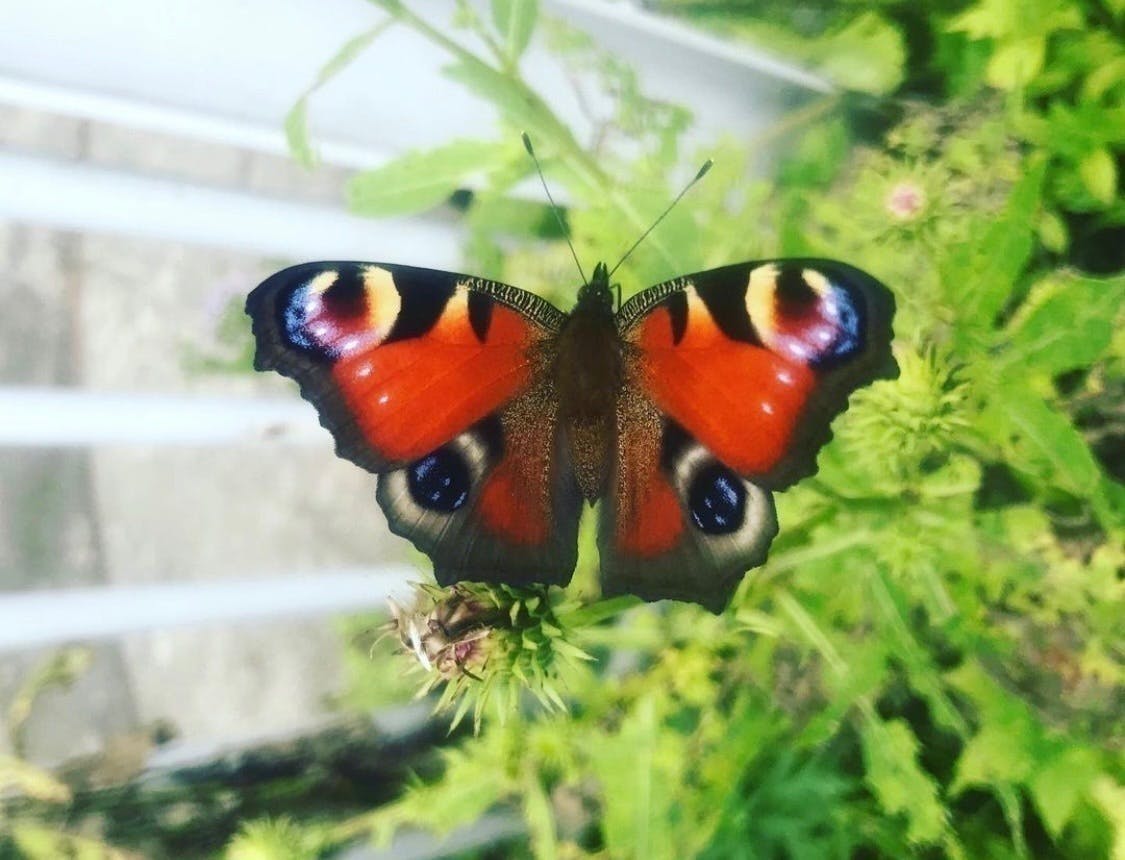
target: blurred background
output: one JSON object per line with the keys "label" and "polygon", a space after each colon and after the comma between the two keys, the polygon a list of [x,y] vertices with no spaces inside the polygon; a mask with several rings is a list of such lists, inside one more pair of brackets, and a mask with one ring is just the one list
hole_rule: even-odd
{"label": "blurred background", "polygon": [[[1124,6],[1112,0],[947,0],[872,4],[565,0],[105,3],[0,1],[0,857],[48,857],[851,856],[1125,857],[1122,519],[1125,214],[1118,183],[1125,138]],[[244,294],[275,269],[310,258],[379,260],[478,273],[535,289],[567,307],[578,279],[518,138],[531,132],[584,264],[618,257],[708,156],[717,166],[621,272],[626,292],[686,272],[751,258],[817,254],[868,268],[898,293],[901,380],[878,387],[838,424],[816,485],[784,494],[779,551],[721,621],[686,607],[639,607],[586,635],[596,666],[571,684],[574,720],[523,712],[501,730],[449,735],[387,642],[373,649],[387,598],[428,577],[424,558],[390,535],[374,501],[374,478],[335,458],[328,435],[288,381],[252,373]],[[589,755],[601,745],[644,774],[619,785]],[[475,802],[460,801],[474,774],[498,784]],[[596,598],[588,552],[572,592]],[[640,788],[668,795],[628,809]]]}

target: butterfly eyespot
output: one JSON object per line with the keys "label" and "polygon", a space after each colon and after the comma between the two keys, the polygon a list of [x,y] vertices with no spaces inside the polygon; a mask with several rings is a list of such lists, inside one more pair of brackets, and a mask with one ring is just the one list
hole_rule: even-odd
{"label": "butterfly eyespot", "polygon": [[771,263],[751,270],[747,293],[747,308],[759,337],[771,350],[795,361],[815,367],[825,367],[849,358],[863,349],[862,309],[857,303],[857,298],[845,284],[835,283],[820,271],[806,266]]}
{"label": "butterfly eyespot", "polygon": [[407,470],[408,487],[413,500],[421,508],[443,513],[451,513],[462,507],[468,498],[471,485],[471,477],[469,467],[464,458],[459,452],[449,447],[443,447],[411,464]]}
{"label": "butterfly eyespot", "polygon": [[333,361],[378,345],[390,331],[401,308],[401,302],[390,273],[378,267],[365,267],[321,271],[306,281],[297,283],[279,305],[281,313],[281,330],[290,345],[317,359]]}
{"label": "butterfly eyespot", "polygon": [[691,517],[698,529],[708,535],[730,534],[739,530],[744,523],[746,503],[746,492],[743,482],[728,468],[718,463],[711,463],[698,471],[692,480],[688,492],[688,505]]}

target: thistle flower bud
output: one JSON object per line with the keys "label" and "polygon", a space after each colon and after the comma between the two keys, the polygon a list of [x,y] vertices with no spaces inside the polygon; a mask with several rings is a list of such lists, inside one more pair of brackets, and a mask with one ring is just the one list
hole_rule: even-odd
{"label": "thistle flower bud", "polygon": [[457,585],[445,591],[421,586],[412,609],[406,609],[394,601],[389,601],[392,618],[391,626],[405,649],[413,654],[425,671],[437,673],[442,680],[452,680],[463,674],[472,676],[486,665],[491,644],[488,640],[494,624],[499,620],[497,610],[475,599],[466,586]]}
{"label": "thistle flower bud", "polygon": [[895,218],[901,221],[913,220],[920,214],[926,203],[926,196],[924,190],[916,183],[912,181],[900,181],[890,189],[884,202],[885,210]]}
{"label": "thistle flower bud", "polygon": [[[576,628],[605,617],[605,613],[552,601],[546,588],[519,589],[501,585],[459,583],[448,588],[417,584],[414,601],[408,609],[392,601],[387,632],[396,636],[406,652],[412,655],[426,676],[419,696],[445,684],[437,709],[442,710],[457,704],[452,723],[455,727],[472,707],[478,729],[486,703],[494,699],[500,719],[519,705],[521,690],[529,691],[546,710],[566,709],[557,689],[561,670],[592,658],[570,641]],[[612,611],[618,604],[605,602]]]}

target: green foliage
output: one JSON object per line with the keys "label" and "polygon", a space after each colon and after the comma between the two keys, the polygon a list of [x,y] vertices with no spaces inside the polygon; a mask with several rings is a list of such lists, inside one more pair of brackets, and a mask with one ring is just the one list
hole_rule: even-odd
{"label": "green foliage", "polygon": [[[834,96],[800,108],[764,138],[786,144],[773,183],[746,178],[747,146],[718,140],[713,172],[645,242],[620,273],[625,294],[680,272],[765,256],[806,253],[845,259],[871,271],[895,289],[897,378],[856,394],[819,459],[819,474],[778,497],[782,529],[766,567],[751,574],[720,618],[680,604],[632,607],[606,602],[562,609],[551,599],[504,619],[467,624],[448,606],[435,627],[417,618],[405,640],[466,714],[490,670],[504,674],[503,720],[481,719],[481,733],[442,753],[441,767],[366,822],[382,842],[404,825],[446,833],[498,806],[520,811],[537,857],[1113,857],[1125,856],[1125,639],[1125,503],[1120,456],[1125,430],[1125,274],[1107,241],[1124,217],[1117,191],[1125,65],[1117,32],[1125,7],[1085,0],[881,2],[876,10],[849,3],[736,2],[704,4],[666,0],[662,6],[751,39],[763,35],[844,85],[873,94],[908,92],[931,100],[877,104],[896,119],[872,129],[870,105]],[[689,113],[644,96],[630,71],[560,24],[539,21],[539,33],[616,106],[589,142],[579,142],[520,75],[518,58],[534,34],[536,4],[492,2],[488,18],[464,3],[450,32],[418,18],[403,3],[373,0],[394,22],[411,27],[450,53],[449,76],[498,108],[500,145],[460,141],[380,167],[382,185],[408,187],[418,173],[442,177],[400,211],[431,205],[468,183],[468,253],[482,273],[568,300],[576,274],[550,211],[509,195],[531,166],[519,161],[519,132],[531,133],[550,180],[567,192],[566,222],[581,261],[615,260],[660,211],[703,154],[682,152]],[[598,659],[547,694],[552,668],[536,656],[572,640]],[[586,531],[573,594],[594,588]],[[527,686],[557,707],[523,708],[515,691]],[[493,609],[524,606],[524,595],[506,592]],[[452,35],[458,28],[489,54],[477,55]]]}
{"label": "green foliage", "polygon": [[1093,0],[941,0],[922,5],[908,0],[883,0],[874,11],[861,5],[817,0],[792,6],[772,0],[708,3],[689,0],[661,0],[657,7],[686,16],[727,36],[742,37],[768,51],[784,54],[821,73],[841,88],[879,95],[897,93],[965,101],[990,88],[1006,95],[1004,113],[1011,136],[1040,150],[1047,166],[1046,211],[1040,214],[1040,229],[1053,233],[1049,246],[1057,253],[1065,250],[1074,233],[1090,242],[1108,241],[1104,231],[1125,222],[1119,187],[1118,165],[1125,146],[1125,43],[1121,38],[1123,22],[1121,5]]}
{"label": "green foliage", "polygon": [[247,821],[228,844],[224,853],[225,860],[314,860],[321,855],[321,841],[317,832],[300,826],[289,818],[283,817],[272,820]]}
{"label": "green foliage", "polygon": [[[44,823],[25,811],[12,811],[8,805],[27,799],[64,808],[75,798],[71,787],[43,767],[16,756],[0,754],[0,857],[14,856],[31,860],[53,860],[62,856],[79,860],[132,860],[135,855],[116,848],[92,836],[75,833]],[[10,746],[21,753],[24,747],[24,730],[37,698],[54,688],[68,688],[89,668],[92,653],[86,648],[73,647],[50,653],[22,679],[8,707],[6,724]]]}
{"label": "green foliage", "polygon": [[512,146],[490,141],[459,140],[423,153],[413,153],[379,168],[365,172],[351,181],[348,191],[349,205],[358,213],[375,217],[408,214],[429,209],[445,201],[474,175],[510,169],[518,153]]}

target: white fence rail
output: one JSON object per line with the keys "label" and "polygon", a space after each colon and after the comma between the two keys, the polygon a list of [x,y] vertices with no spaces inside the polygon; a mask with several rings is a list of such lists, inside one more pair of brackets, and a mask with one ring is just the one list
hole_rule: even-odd
{"label": "white fence rail", "polygon": [[290,444],[325,444],[328,438],[309,405],[294,398],[284,400],[225,397],[180,396],[35,387],[0,387],[0,446],[27,447],[78,447],[128,445],[179,445],[206,446],[275,441]]}
{"label": "white fence rail", "polygon": [[0,653],[156,630],[224,623],[241,623],[352,612],[384,607],[388,597],[405,595],[409,581],[420,579],[419,571],[402,565],[362,571],[318,570],[305,575],[250,579],[169,583],[154,585],[96,587],[9,593],[0,597]]}

